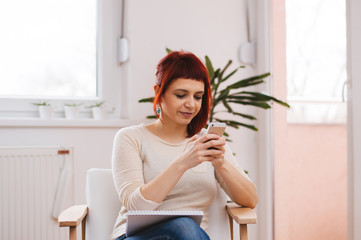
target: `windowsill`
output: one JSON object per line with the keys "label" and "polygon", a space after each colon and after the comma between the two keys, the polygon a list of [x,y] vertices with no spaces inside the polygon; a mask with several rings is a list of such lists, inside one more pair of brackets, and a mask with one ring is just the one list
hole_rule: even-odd
{"label": "windowsill", "polygon": [[100,120],[96,119],[76,119],[72,120],[63,118],[45,119],[35,118],[0,118],[0,128],[3,127],[47,127],[45,128],[54,127],[63,127],[74,128],[72,127],[83,128],[93,127],[100,128],[117,128],[129,126],[134,124],[134,122],[130,120],[126,119],[104,119]]}
{"label": "windowsill", "polygon": [[323,125],[327,126],[340,125],[345,125],[348,123],[344,122],[292,122],[288,121],[288,124],[295,126],[300,126],[304,125],[311,126],[318,126]]}

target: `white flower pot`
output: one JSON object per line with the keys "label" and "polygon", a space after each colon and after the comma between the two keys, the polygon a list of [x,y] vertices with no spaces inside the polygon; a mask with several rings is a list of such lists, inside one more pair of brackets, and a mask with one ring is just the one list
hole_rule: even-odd
{"label": "white flower pot", "polygon": [[105,113],[106,113],[104,108],[100,107],[94,107],[92,108],[93,118],[96,119],[104,119],[105,117]]}
{"label": "white flower pot", "polygon": [[41,119],[52,119],[54,115],[54,110],[53,106],[39,106],[39,115]]}
{"label": "white flower pot", "polygon": [[68,119],[77,119],[79,115],[79,110],[81,109],[77,106],[64,106],[65,114],[65,118]]}

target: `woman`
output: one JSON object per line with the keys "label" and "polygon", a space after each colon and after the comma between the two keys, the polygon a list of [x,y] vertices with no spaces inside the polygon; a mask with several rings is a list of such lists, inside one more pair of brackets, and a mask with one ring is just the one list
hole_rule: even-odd
{"label": "woman", "polygon": [[[122,129],[116,134],[114,142],[112,163],[114,182],[122,204],[122,208],[114,227],[113,238],[118,240],[159,239],[209,239],[206,232],[208,215],[207,210],[216,194],[216,186],[218,182],[232,200],[240,205],[255,208],[258,199],[255,186],[237,165],[230,150],[226,144],[225,138],[212,134],[205,134],[202,130],[207,122],[212,102],[211,89],[209,78],[206,68],[198,58],[191,53],[182,51],[170,53],[161,60],[157,67],[154,104],[153,108],[158,118],[155,122],[147,125],[143,124]],[[125,237],[126,212],[130,210],[200,210],[205,212],[200,228],[193,220],[186,218],[178,218],[157,224],[147,229],[129,237]]]}

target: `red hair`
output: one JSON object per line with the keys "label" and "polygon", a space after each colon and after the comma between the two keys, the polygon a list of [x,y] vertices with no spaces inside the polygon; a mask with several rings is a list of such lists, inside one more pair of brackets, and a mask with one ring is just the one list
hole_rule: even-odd
{"label": "red hair", "polygon": [[208,72],[203,63],[192,53],[183,51],[173,51],[160,60],[157,66],[156,78],[156,82],[159,87],[159,90],[156,95],[153,104],[153,109],[157,117],[160,118],[156,108],[161,103],[161,99],[170,84],[175,80],[179,78],[191,79],[203,82],[204,84],[204,91],[201,108],[198,114],[192,119],[187,128],[188,134],[188,138],[199,132],[204,128],[208,120],[209,114],[212,104],[212,100],[211,87]]}

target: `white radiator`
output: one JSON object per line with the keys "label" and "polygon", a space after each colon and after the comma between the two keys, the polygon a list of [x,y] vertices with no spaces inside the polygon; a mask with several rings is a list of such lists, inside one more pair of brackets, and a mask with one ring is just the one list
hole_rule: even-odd
{"label": "white radiator", "polygon": [[21,240],[25,239],[30,240],[64,240],[68,238],[68,232],[67,228],[58,228],[57,218],[60,211],[68,207],[74,202],[73,197],[73,172],[72,149],[66,148],[54,147],[8,148],[0,147],[0,240]]}

